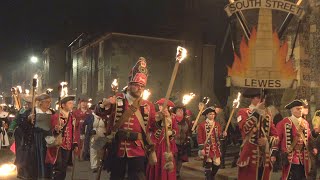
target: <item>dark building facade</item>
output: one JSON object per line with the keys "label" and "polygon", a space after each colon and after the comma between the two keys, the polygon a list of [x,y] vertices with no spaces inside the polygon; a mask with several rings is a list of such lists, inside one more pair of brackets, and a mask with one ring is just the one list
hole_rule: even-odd
{"label": "dark building facade", "polygon": [[[214,65],[215,49],[215,45],[207,45],[195,46],[191,43],[187,41],[135,35],[116,33],[107,33],[92,39],[80,38],[70,47],[70,59],[67,60],[67,79],[70,83],[70,88],[78,97],[85,96],[97,101],[111,94],[111,84],[114,79],[118,79],[120,90],[127,85],[128,79],[128,74],[130,70],[136,62],[138,58],[142,56],[146,58],[149,68],[149,75],[147,88],[153,93],[149,99],[153,101],[164,96],[168,87],[175,61],[176,49],[178,45],[188,48],[188,57],[180,65],[179,71],[173,88],[172,95],[181,102],[184,93],[192,92],[196,94],[199,101],[200,96],[209,96],[214,97],[213,86],[214,73],[213,69]],[[196,48],[202,52],[198,54],[194,52]],[[194,103],[199,103],[196,99]]]}

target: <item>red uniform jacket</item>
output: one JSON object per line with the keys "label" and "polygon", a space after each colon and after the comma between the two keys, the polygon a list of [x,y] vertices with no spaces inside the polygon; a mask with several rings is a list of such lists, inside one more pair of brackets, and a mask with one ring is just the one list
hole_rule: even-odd
{"label": "red uniform jacket", "polygon": [[[272,153],[276,148],[279,140],[277,131],[271,117],[266,114],[261,116],[256,110],[252,111],[248,108],[239,109],[237,118],[243,141],[243,144],[237,164],[239,166],[238,171],[238,179],[242,179],[253,180],[257,179],[258,173],[258,168],[261,164],[264,167],[263,172],[264,170],[262,179],[266,180],[270,179],[270,173],[272,169],[272,163],[270,162],[270,158]],[[266,137],[268,141],[264,147],[259,149],[258,142],[259,137]],[[258,130],[255,132],[252,131],[254,127]],[[261,121],[259,124],[259,119]],[[257,158],[260,156],[262,158]]]}
{"label": "red uniform jacket", "polygon": [[[291,165],[292,164],[303,164],[305,168],[305,174],[307,178],[307,174],[308,176],[310,166],[309,165],[309,155],[305,145],[302,138],[298,136],[298,132],[297,128],[293,123],[287,116],[286,118],[285,118],[277,124],[277,128],[279,135],[280,142],[278,147],[279,147],[282,152],[287,152],[288,154],[289,165],[283,167],[282,174],[282,178],[283,180],[287,179],[290,171]],[[301,119],[301,126],[299,127],[301,131],[305,137],[306,143],[309,144],[310,136],[311,134],[308,122],[304,119]],[[292,143],[295,138],[298,138],[298,140],[295,146],[295,147],[291,147]],[[289,150],[293,148],[292,151]]]}
{"label": "red uniform jacket", "polygon": [[214,129],[213,129],[211,134],[211,138],[208,138],[208,140],[206,143],[205,141],[209,132],[211,127],[209,123],[210,122],[206,120],[202,122],[201,122],[198,127],[198,136],[197,138],[200,149],[203,145],[205,152],[205,156],[207,157],[214,158],[218,158],[221,156],[220,147],[220,142],[219,140],[222,132],[220,124],[217,122],[214,123]]}
{"label": "red uniform jacket", "polygon": [[[112,122],[108,122],[112,126],[118,121],[123,114],[124,110],[128,108],[128,101],[123,93],[118,93],[116,96],[116,105],[107,110],[100,108],[101,107],[96,108],[95,112],[98,116],[103,117],[107,119]],[[117,157],[125,157],[125,155],[128,157],[134,157],[145,156],[145,152],[143,148],[143,142],[140,140],[133,141],[127,140],[121,140],[119,143],[117,153]],[[153,104],[149,101],[143,100],[139,109],[138,109],[141,113],[143,117],[145,128],[150,121],[154,121],[155,117],[155,109]],[[119,130],[130,131],[132,132],[143,133],[141,126],[138,119],[134,113],[129,119],[120,126]],[[148,129],[146,127],[146,129],[148,134]]]}
{"label": "red uniform jacket", "polygon": [[[73,126],[73,121],[75,121],[74,117],[73,117],[72,113],[69,113],[69,117],[65,119],[60,118],[61,124],[63,124],[67,123],[64,133],[63,132],[62,145],[59,147],[52,147],[47,149],[46,162],[52,164],[54,164],[56,161],[58,153],[59,148],[62,148],[66,150],[72,150],[72,149],[75,144],[76,146],[79,139],[76,138],[75,133]],[[51,116],[51,127],[53,127],[53,128],[58,125],[59,125],[58,114],[55,114]],[[61,115],[62,117],[62,112]]]}
{"label": "red uniform jacket", "polygon": [[81,130],[83,127],[84,119],[85,121],[86,117],[91,114],[91,111],[89,110],[85,111],[87,112],[82,112],[81,109],[78,109],[73,111],[73,115],[76,120],[75,127],[75,138],[78,139],[79,139],[78,146],[79,144],[79,150],[77,154],[78,156],[80,155],[83,144],[83,140],[80,140],[80,134]]}
{"label": "red uniform jacket", "polygon": [[[164,154],[166,151],[166,142],[164,126],[162,128],[162,121],[157,122],[154,120],[149,123],[148,128],[148,129],[152,131],[150,132],[151,138],[155,145],[155,149],[157,156],[158,161],[157,162],[154,166],[152,166],[148,164],[147,167],[147,179],[150,180],[172,180],[176,179],[176,167],[175,165],[174,169],[170,172],[164,169],[165,162],[166,163]],[[173,154],[177,153],[177,149],[175,141],[175,137],[178,132],[178,129],[176,120],[173,116],[172,119],[171,125],[169,125],[168,130],[172,131],[172,135],[169,137],[170,141],[170,150]]]}
{"label": "red uniform jacket", "polygon": [[75,135],[77,139],[80,139],[80,131],[82,127],[82,125],[87,116],[91,114],[91,111],[89,110],[85,111],[87,112],[82,112],[81,109],[78,109],[73,111],[73,115],[76,120],[75,129]]}

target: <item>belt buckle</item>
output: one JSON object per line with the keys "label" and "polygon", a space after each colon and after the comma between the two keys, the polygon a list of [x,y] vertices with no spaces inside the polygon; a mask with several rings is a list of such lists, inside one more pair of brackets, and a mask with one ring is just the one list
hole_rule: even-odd
{"label": "belt buckle", "polygon": [[126,138],[129,139],[130,137],[130,132],[128,130],[126,133]]}

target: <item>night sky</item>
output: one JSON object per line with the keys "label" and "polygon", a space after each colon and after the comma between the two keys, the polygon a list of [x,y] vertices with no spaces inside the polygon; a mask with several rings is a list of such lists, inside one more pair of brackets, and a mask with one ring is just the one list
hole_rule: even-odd
{"label": "night sky", "polygon": [[1,1],[0,14],[0,58],[1,62],[9,61],[13,63],[27,60],[32,54],[39,55],[46,46],[58,39],[74,38],[83,32],[88,32],[88,33],[101,31],[102,32],[110,30],[146,33],[151,28],[133,28],[135,27],[144,26],[151,23],[152,21],[156,21],[161,13],[160,9],[155,7],[155,5],[161,6],[161,3],[156,1],[150,2],[143,0],[128,1],[130,0],[94,1],[65,1],[31,0],[11,0],[9,1]]}

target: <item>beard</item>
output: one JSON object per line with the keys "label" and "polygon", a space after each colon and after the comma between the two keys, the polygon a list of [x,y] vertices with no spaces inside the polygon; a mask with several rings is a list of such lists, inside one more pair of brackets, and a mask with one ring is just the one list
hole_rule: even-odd
{"label": "beard", "polygon": [[141,91],[137,90],[134,90],[130,88],[129,90],[128,88],[128,92],[132,97],[137,98],[139,98],[141,95],[142,94]]}

